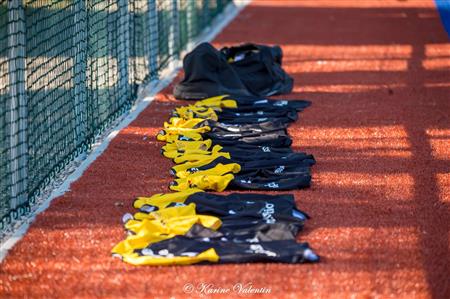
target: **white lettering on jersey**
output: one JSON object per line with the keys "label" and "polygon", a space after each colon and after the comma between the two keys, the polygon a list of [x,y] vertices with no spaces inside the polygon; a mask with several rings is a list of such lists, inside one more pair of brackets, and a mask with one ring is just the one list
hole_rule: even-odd
{"label": "white lettering on jersey", "polygon": [[142,255],[149,256],[155,256],[154,252],[150,249],[149,248],[145,248],[141,250]]}
{"label": "white lettering on jersey", "polygon": [[250,245],[250,252],[260,254],[265,254],[265,255],[274,257],[277,256],[276,253],[273,252],[268,250],[265,250],[261,245],[257,244],[254,244]]}
{"label": "white lettering on jersey", "polygon": [[263,152],[271,152],[270,148],[266,146],[263,146],[262,149]]}
{"label": "white lettering on jersey", "polygon": [[276,222],[276,220],[273,216],[273,215],[275,212],[274,208],[274,204],[267,202],[265,203],[265,207],[260,210],[259,213],[260,215],[261,213],[262,217],[265,221],[267,223],[271,224]]}
{"label": "white lettering on jersey", "polygon": [[198,252],[184,252],[179,255],[182,256],[194,257],[198,255]]}
{"label": "white lettering on jersey", "polygon": [[130,220],[134,219],[133,215],[129,213],[125,213],[127,214],[124,214],[122,218],[122,222],[125,223],[129,221]]}
{"label": "white lettering on jersey", "polygon": [[174,257],[174,254],[170,253],[167,249],[163,249],[158,252],[158,254],[156,254],[149,248],[145,248],[141,250],[141,254],[147,256],[159,257],[172,258]]}
{"label": "white lettering on jersey", "polygon": [[260,240],[256,237],[249,239],[245,239],[246,242],[251,243],[258,243],[259,241]]}
{"label": "white lettering on jersey", "polygon": [[274,173],[277,173],[278,174],[283,172],[285,168],[285,166],[279,166],[279,167],[275,169]]}
{"label": "white lettering on jersey", "polygon": [[270,182],[270,183],[263,185],[270,188],[279,188],[279,185],[278,184],[274,182]]}
{"label": "white lettering on jersey", "polygon": [[155,206],[147,205],[143,205],[139,210],[146,213],[149,213],[157,209],[156,208]]}
{"label": "white lettering on jersey", "polygon": [[229,131],[234,132],[239,132],[240,130],[240,128],[236,127],[227,126]]}
{"label": "white lettering on jersey", "polygon": [[226,138],[227,137],[238,137],[242,135],[240,134],[225,134],[222,136]]}
{"label": "white lettering on jersey", "polygon": [[198,171],[199,171],[199,169],[194,167],[195,168],[190,168],[188,171],[192,173],[194,173]]}
{"label": "white lettering on jersey", "polygon": [[280,101],[276,101],[278,102],[274,103],[274,106],[284,106],[288,104],[288,101],[284,100]]}

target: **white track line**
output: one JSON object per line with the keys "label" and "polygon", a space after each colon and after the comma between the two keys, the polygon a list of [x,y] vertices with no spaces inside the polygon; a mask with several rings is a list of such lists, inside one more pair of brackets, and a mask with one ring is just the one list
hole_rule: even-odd
{"label": "white track line", "polygon": [[[121,130],[129,125],[154,99],[156,94],[172,82],[180,69],[181,64],[178,60],[162,73],[161,79],[155,82],[150,83],[139,91],[137,101],[131,109],[128,116],[124,118],[104,140],[99,144],[94,146],[92,151],[74,172],[69,175],[64,181],[63,184],[53,191],[50,195],[29,217],[11,236],[2,241],[0,248],[0,262],[2,262],[11,248],[25,235],[30,225],[34,220],[36,215],[46,210],[49,206],[52,200],[62,195],[70,189],[70,185],[81,177],[84,171],[103,153],[110,143],[118,134]],[[202,34],[191,43],[183,54],[189,51],[199,43],[213,40],[216,35],[236,17],[243,8],[251,2],[251,0],[237,0],[234,4],[230,3],[221,14],[217,16],[215,20],[207,31]]]}

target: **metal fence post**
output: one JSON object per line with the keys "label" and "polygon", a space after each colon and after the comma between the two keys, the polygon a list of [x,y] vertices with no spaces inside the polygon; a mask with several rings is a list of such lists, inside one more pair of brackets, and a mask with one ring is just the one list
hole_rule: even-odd
{"label": "metal fence post", "polygon": [[180,39],[179,30],[179,20],[178,5],[178,1],[176,0],[172,0],[170,8],[171,12],[171,21],[169,35],[169,53],[170,59],[172,63],[176,61],[179,57],[180,49],[180,42],[179,37]]}
{"label": "metal fence post", "polygon": [[87,99],[86,86],[87,58],[86,52],[87,44],[87,13],[85,4],[85,0],[76,0],[75,4],[74,25],[73,47],[75,52],[74,55],[74,84],[75,96],[74,100],[75,122],[75,144],[78,145],[85,141],[87,130],[86,131],[87,123],[87,105],[86,101]]}
{"label": "metal fence post", "polygon": [[193,38],[197,33],[197,27],[198,29],[197,23],[198,21],[196,17],[196,1],[194,0],[188,0],[187,7],[186,15],[187,21],[187,32],[188,38],[187,49],[191,50],[193,46],[193,41],[192,43]]}
{"label": "metal fence post", "polygon": [[26,202],[28,198],[27,190],[28,166],[27,124],[27,114],[26,76],[25,72],[26,68],[26,49],[25,45],[26,33],[25,15],[22,0],[10,0],[8,3],[8,59],[9,77],[10,85],[9,89],[10,95],[9,116],[7,120],[9,123],[9,147],[11,182],[11,191],[10,208],[14,209],[19,205]]}
{"label": "metal fence post", "polygon": [[119,19],[118,38],[119,42],[118,49],[118,56],[119,78],[118,84],[119,86],[119,90],[126,90],[126,94],[121,94],[122,100],[124,101],[129,99],[130,95],[128,94],[130,90],[129,85],[129,68],[128,70],[129,63],[128,61],[130,57],[130,14],[128,6],[128,0],[118,0],[119,11]]}
{"label": "metal fence post", "polygon": [[210,23],[210,14],[209,1],[211,0],[203,0],[202,5],[203,12],[202,21],[203,28],[201,29],[204,29],[208,27]]}
{"label": "metal fence post", "polygon": [[158,78],[158,61],[159,47],[158,24],[158,15],[156,3],[156,0],[148,0],[148,21],[150,40],[149,63],[150,70],[149,71],[151,80]]}

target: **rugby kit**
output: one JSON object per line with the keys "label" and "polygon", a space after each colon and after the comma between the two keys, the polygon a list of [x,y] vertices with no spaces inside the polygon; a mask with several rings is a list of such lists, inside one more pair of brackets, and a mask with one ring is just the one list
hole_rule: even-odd
{"label": "rugby kit", "polygon": [[[311,154],[295,151],[291,148],[292,140],[287,131],[289,124],[298,120],[298,113],[312,104],[305,100],[283,100],[266,98],[272,95],[290,93],[294,82],[281,67],[283,54],[280,47],[250,44],[222,48],[218,50],[208,43],[202,43],[186,56],[183,63],[185,77],[174,89],[175,98],[195,101],[187,105],[175,108],[155,138],[166,144],[160,149],[163,156],[172,160],[174,164],[168,171],[173,178],[167,188],[173,192],[137,198],[132,205],[137,211],[133,214],[125,214],[122,218],[127,237],[112,249],[112,254],[128,263],[136,265],[184,265],[200,263],[239,263],[258,262],[303,263],[318,262],[320,258],[308,244],[297,242],[297,237],[310,216],[297,207],[293,194],[241,193],[245,190],[281,191],[308,188],[312,182],[310,170],[316,161]],[[219,192],[240,190],[226,195],[206,192],[211,191]]]}

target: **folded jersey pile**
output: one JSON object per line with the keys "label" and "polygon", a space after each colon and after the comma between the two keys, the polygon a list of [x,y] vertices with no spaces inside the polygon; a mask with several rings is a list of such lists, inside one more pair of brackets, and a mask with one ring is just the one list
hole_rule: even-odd
{"label": "folded jersey pile", "polygon": [[[272,195],[248,193],[234,193],[227,195],[210,194],[204,191],[245,190],[289,190],[308,187],[311,181],[310,168],[315,162],[313,155],[293,151],[290,147],[292,141],[287,132],[287,126],[298,118],[297,113],[311,104],[306,100],[272,100],[265,97],[237,92],[233,95],[212,96],[189,105],[176,108],[157,136],[157,140],[166,142],[161,151],[164,156],[173,160],[175,164],[169,171],[175,177],[168,187],[175,193],[157,194],[150,197],[138,197],[133,205],[138,211],[133,215],[125,214],[123,220],[128,236],[113,248],[112,253],[126,262],[137,265],[163,265],[205,263],[278,262],[290,263],[317,262],[319,258],[307,243],[297,243],[295,238],[309,216],[296,207],[293,194]],[[233,48],[223,48],[221,52],[232,56],[227,59],[228,63],[240,55],[245,63],[249,47],[253,51],[249,45],[244,45],[241,52]],[[278,59],[281,70],[281,49],[277,48],[273,57]],[[184,59],[186,78],[191,75]],[[196,93],[195,86],[190,86],[192,94]],[[197,92],[209,97],[208,93]]]}

